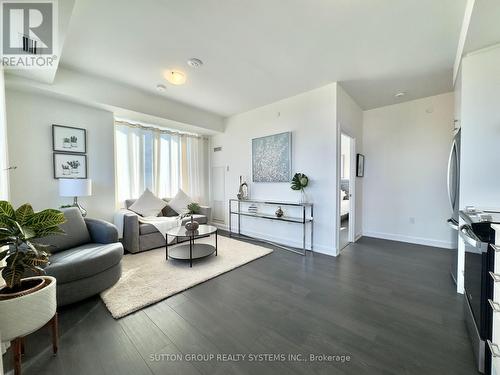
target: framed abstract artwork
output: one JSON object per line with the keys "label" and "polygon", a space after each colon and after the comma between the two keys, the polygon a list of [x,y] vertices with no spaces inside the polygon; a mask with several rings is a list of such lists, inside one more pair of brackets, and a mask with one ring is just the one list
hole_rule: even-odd
{"label": "framed abstract artwork", "polygon": [[87,156],[78,154],[58,153],[54,153],[53,156],[54,179],[64,178],[68,178],[87,179]]}
{"label": "framed abstract artwork", "polygon": [[86,129],[66,126],[57,125],[53,124],[52,127],[53,151],[72,153],[86,153]]}
{"label": "framed abstract artwork", "polygon": [[291,132],[286,132],[252,139],[252,182],[290,182],[292,166],[291,164],[292,156]]}

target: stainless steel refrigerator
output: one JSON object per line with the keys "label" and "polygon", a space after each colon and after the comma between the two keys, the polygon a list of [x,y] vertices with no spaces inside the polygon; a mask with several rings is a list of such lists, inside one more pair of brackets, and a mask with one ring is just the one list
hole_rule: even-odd
{"label": "stainless steel refrigerator", "polygon": [[[459,128],[455,132],[450,151],[448,163],[447,181],[449,204],[450,204],[451,216],[447,221],[450,227],[457,231],[457,238],[458,240],[459,220],[459,197],[460,175],[460,141],[461,133]],[[450,272],[453,279],[456,285],[457,278],[458,249],[454,248],[453,251],[452,262]]]}

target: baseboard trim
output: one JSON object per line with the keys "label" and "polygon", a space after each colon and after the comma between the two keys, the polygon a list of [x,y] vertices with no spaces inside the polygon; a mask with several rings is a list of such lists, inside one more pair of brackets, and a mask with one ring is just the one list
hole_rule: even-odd
{"label": "baseboard trim", "polygon": [[445,241],[412,236],[408,236],[388,233],[367,231],[368,232],[363,232],[363,236],[396,241],[416,244],[434,247],[449,249],[454,249],[453,243]]}
{"label": "baseboard trim", "polygon": [[[287,238],[280,237],[269,235],[271,234],[245,230],[244,232],[242,229],[242,234],[245,235],[245,234],[254,237],[259,238],[280,244],[297,248],[302,248],[302,242],[291,241]],[[332,248],[315,242],[314,245],[313,252],[316,252],[332,256],[336,256],[336,251]],[[222,230],[229,231],[229,226],[223,223],[211,222],[211,225],[215,226]]]}

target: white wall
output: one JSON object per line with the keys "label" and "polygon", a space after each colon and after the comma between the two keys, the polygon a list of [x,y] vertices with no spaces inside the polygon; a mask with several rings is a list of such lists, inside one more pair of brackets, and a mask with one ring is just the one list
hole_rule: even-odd
{"label": "white wall", "polygon": [[461,156],[460,205],[462,209],[470,205],[486,208],[500,208],[500,45],[494,48],[488,49],[471,54],[463,59],[462,64],[461,134]]}
{"label": "white wall", "polygon": [[[340,85],[337,85],[337,120],[339,127],[339,131],[341,130],[355,139],[355,153],[363,153],[363,112],[357,104],[345,91]],[[363,209],[363,178],[356,177],[353,184],[352,180],[350,183],[355,189],[355,200],[356,210],[354,235],[355,239],[362,235]]]}
{"label": "white wall", "polygon": [[72,198],[62,198],[58,196],[58,182],[53,177],[52,141],[51,125],[55,124],[86,128],[87,132],[88,177],[93,180],[93,196],[79,199],[87,209],[90,217],[111,220],[115,209],[114,146],[113,117],[112,113],[44,96],[7,89],[6,97],[9,153],[10,164],[18,168],[10,174],[11,201],[16,206],[28,202],[38,209],[52,207],[56,208],[63,204],[72,203]]}
{"label": "white wall", "polygon": [[456,233],[447,226],[446,221],[451,215],[447,195],[447,159],[453,135],[452,131],[454,108],[454,97],[452,92],[440,95],[371,110],[364,112],[363,139],[363,146],[365,157],[365,175],[363,183],[363,235],[449,248],[456,242]]}
{"label": "white wall", "polygon": [[[247,176],[251,182],[251,139],[287,131],[292,131],[292,172],[302,172],[309,176],[310,182],[307,192],[309,198],[314,204],[314,250],[335,255],[336,233],[336,164],[337,140],[336,117],[336,83],[318,89],[276,102],[257,109],[230,117],[227,121],[225,132],[212,138],[211,153],[212,167],[225,167],[225,179],[226,226],[228,222],[227,213],[227,199],[237,197],[240,175]],[[255,234],[294,246],[299,246],[302,240],[301,229],[297,224],[280,223],[251,218],[243,218],[243,225],[249,234]],[[251,198],[274,200],[299,201],[299,193],[290,189],[290,183],[249,183]],[[213,147],[222,146],[222,151],[213,153]]]}
{"label": "white wall", "polygon": [[9,200],[9,171],[7,170],[8,166],[8,158],[7,149],[8,151],[7,138],[6,118],[5,97],[4,74],[3,66],[0,66],[0,200]]}

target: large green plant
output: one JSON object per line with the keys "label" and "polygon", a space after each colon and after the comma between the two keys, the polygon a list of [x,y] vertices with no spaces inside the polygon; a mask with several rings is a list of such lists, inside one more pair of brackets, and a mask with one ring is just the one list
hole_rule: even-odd
{"label": "large green plant", "polygon": [[61,234],[65,232],[58,226],[66,221],[63,213],[54,209],[47,209],[39,212],[35,212],[30,204],[23,204],[16,211],[8,201],[0,201],[0,249],[7,248],[0,252],[0,260],[6,259],[6,265],[0,270],[9,290],[16,290],[20,288],[22,277],[26,270],[31,270],[38,274],[44,274],[43,265],[47,264],[49,260],[48,245],[43,245],[36,242],[36,239],[55,234]]}

